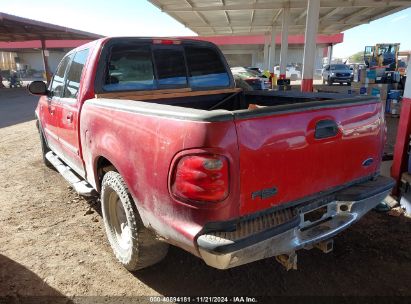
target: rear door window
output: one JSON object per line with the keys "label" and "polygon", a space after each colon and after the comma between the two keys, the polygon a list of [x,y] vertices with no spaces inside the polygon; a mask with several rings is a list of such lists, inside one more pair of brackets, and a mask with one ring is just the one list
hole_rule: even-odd
{"label": "rear door window", "polygon": [[156,87],[153,69],[151,50],[150,45],[142,45],[130,47],[130,45],[121,45],[119,46],[114,46],[111,51],[111,54],[108,65],[105,82],[103,89],[107,91],[147,90],[150,90]]}
{"label": "rear door window", "polygon": [[172,47],[174,48],[163,48],[155,48],[153,52],[156,67],[158,84],[160,89],[163,88],[174,88],[187,87],[187,74],[183,50],[182,48]]}
{"label": "rear door window", "polygon": [[82,72],[88,56],[89,50],[85,49],[76,53],[73,59],[66,77],[66,87],[64,93],[64,98],[77,98],[78,93],[79,89]]}
{"label": "rear door window", "polygon": [[208,47],[186,46],[185,49],[189,74],[190,87],[195,88],[203,88],[222,87],[226,87],[230,85],[230,79],[224,64],[223,63],[219,54],[213,49]]}

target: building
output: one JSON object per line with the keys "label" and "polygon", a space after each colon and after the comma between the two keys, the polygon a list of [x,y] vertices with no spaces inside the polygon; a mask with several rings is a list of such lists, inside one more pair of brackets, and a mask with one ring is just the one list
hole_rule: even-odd
{"label": "building", "polygon": [[[251,66],[264,68],[264,49],[269,38],[263,35],[256,35],[254,36],[210,36],[182,37],[184,38],[199,39],[209,41],[218,45],[224,54],[230,66]],[[23,76],[38,76],[44,74],[44,67],[41,50],[41,45],[40,41],[24,41],[20,42],[0,42],[0,70],[12,70],[21,72]],[[69,51],[74,48],[90,41],[91,40],[46,40],[45,45],[47,50],[45,54],[48,59],[49,68],[52,73],[56,70],[58,64],[64,55]],[[319,35],[317,38],[317,47],[315,65],[316,70],[322,69],[323,58],[327,56],[332,46],[343,41],[343,34],[335,35]],[[301,66],[304,52],[304,35],[290,35],[289,39],[288,64],[296,64]],[[274,66],[279,65],[280,59],[280,45],[276,43],[278,51],[275,52]],[[279,35],[276,40],[280,41]]]}
{"label": "building", "polygon": [[[206,36],[192,37],[190,38],[206,40],[214,43],[218,45],[224,54],[230,66],[250,66],[257,67],[264,69],[265,65],[264,60],[264,48],[270,48],[268,44],[271,38],[263,35],[255,35],[247,36],[241,35],[239,36]],[[344,35],[341,33],[333,35],[318,35],[317,39],[315,63],[315,70],[319,71],[323,67],[324,58],[331,56],[333,45],[343,42]],[[297,65],[302,66],[304,50],[304,35],[290,35],[288,38],[288,46],[287,64]],[[279,34],[276,38],[276,52],[267,51],[269,57],[265,59],[273,63],[273,67],[279,65],[280,61],[280,42],[281,38]],[[276,53],[273,61],[270,57],[272,53]]]}

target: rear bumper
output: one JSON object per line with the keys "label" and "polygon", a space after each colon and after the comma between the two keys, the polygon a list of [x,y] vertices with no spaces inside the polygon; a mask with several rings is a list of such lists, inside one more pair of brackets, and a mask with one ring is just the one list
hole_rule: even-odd
{"label": "rear bumper", "polygon": [[[201,235],[197,238],[199,253],[207,265],[220,269],[227,269],[262,259],[283,254],[287,254],[299,249],[307,248],[321,241],[331,238],[347,228],[382,201],[389,193],[395,182],[391,178],[379,177],[377,179],[347,188],[333,194],[332,199],[321,203],[314,201],[297,208],[296,215],[290,220],[275,227],[235,240],[221,237],[227,235],[220,231],[218,235],[208,232]],[[319,208],[326,210],[320,219],[310,222],[303,217],[308,213]]]}

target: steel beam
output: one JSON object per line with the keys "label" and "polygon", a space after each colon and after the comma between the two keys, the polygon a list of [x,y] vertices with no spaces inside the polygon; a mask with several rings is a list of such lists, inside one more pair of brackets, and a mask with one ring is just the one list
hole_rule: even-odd
{"label": "steel beam", "polygon": [[46,51],[45,40],[41,40],[41,50],[43,62],[43,65],[45,72],[47,84],[49,84],[51,80],[51,75],[48,62],[48,59],[46,55]]}
{"label": "steel beam", "polygon": [[263,69],[265,70],[269,70],[269,47],[268,38],[269,37],[265,36],[264,52],[264,56]]}
{"label": "steel beam", "polygon": [[313,92],[313,83],[314,69],[316,49],[316,39],[318,28],[319,18],[320,4],[320,0],[308,0],[307,16],[306,21],[305,44],[304,48],[303,67],[301,91],[306,92]]}
{"label": "steel beam", "polygon": [[271,33],[270,53],[269,60],[269,70],[270,72],[274,72],[275,58],[276,48],[276,44],[275,40],[276,36],[276,29],[277,28],[273,27]]}
{"label": "steel beam", "polygon": [[[286,5],[281,1],[272,1],[268,3],[231,4],[223,5],[213,5],[197,7],[179,7],[176,5],[159,6],[161,10],[167,12],[181,12],[204,11],[230,11],[253,10],[267,10],[284,8],[285,6],[291,9],[306,8],[306,1],[296,0],[289,0]],[[326,8],[341,8],[348,7],[352,8],[369,7],[392,7],[394,6],[411,7],[410,1],[406,0],[399,0],[395,1],[385,0],[353,0],[349,1],[333,0],[321,0],[321,7]]]}
{"label": "steel beam", "polygon": [[282,79],[286,78],[287,52],[288,54],[288,33],[290,17],[290,10],[289,8],[285,8],[283,9],[282,18],[282,25],[281,40],[280,61],[280,79]]}

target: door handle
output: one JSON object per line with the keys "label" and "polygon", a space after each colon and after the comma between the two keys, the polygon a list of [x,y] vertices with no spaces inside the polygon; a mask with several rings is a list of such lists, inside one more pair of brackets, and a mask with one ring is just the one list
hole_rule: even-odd
{"label": "door handle", "polygon": [[73,120],[73,113],[71,112],[69,113],[68,113],[66,117],[67,121],[71,123]]}
{"label": "door handle", "polygon": [[321,120],[316,123],[315,132],[315,136],[314,134],[315,139],[322,139],[336,136],[338,133],[338,127],[337,123],[333,120]]}

